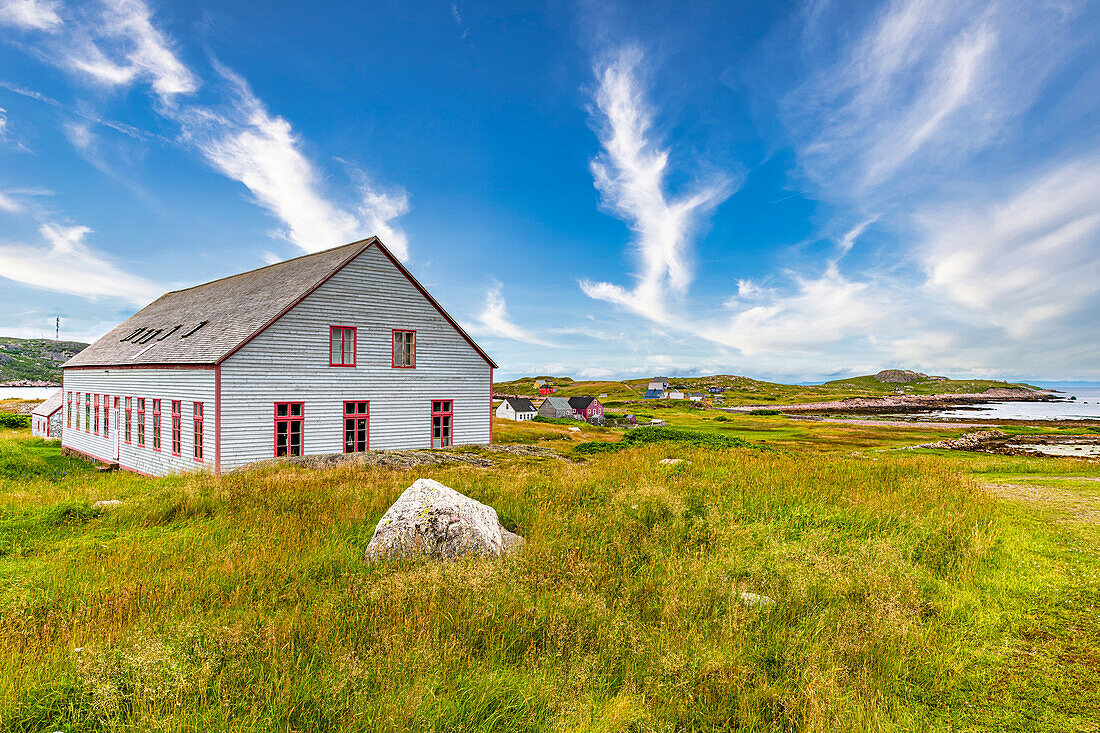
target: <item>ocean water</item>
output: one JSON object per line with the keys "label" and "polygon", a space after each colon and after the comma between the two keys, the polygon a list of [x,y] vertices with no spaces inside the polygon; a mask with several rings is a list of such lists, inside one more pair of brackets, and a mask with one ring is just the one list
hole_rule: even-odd
{"label": "ocean water", "polygon": [[924,416],[934,418],[964,418],[1038,420],[1078,420],[1087,419],[1100,420],[1100,383],[1092,382],[1028,382],[1034,385],[1060,391],[1058,397],[1067,400],[1072,396],[1076,396],[1076,401],[1044,402],[1003,402],[973,406],[977,409],[959,409],[938,410]]}
{"label": "ocean water", "polygon": [[34,399],[45,400],[60,388],[57,387],[0,387],[0,400],[11,399]]}

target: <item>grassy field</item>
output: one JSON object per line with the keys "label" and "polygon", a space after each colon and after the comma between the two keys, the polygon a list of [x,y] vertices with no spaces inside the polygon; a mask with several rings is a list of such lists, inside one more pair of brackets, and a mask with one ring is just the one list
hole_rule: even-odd
{"label": "grassy field", "polygon": [[[1086,461],[1014,458],[895,448],[962,432],[811,423],[778,416],[719,416],[674,408],[661,414],[671,425],[745,439],[749,448],[717,449],[659,443],[577,461],[492,455],[496,467],[432,467],[420,470],[270,468],[217,478],[201,475],[156,479],[99,472],[20,431],[0,431],[0,729],[18,731],[199,730],[757,731],[1100,730],[1100,466]],[[403,489],[419,476],[433,477],[497,509],[505,525],[528,539],[523,551],[494,561],[366,563],[361,559],[376,522]],[[581,442],[620,440],[621,430],[498,421],[497,441],[545,445],[569,457]],[[741,593],[766,595],[772,605],[746,604]],[[123,501],[117,509],[93,509],[103,498]],[[666,456],[689,460],[674,467],[657,465]]]}

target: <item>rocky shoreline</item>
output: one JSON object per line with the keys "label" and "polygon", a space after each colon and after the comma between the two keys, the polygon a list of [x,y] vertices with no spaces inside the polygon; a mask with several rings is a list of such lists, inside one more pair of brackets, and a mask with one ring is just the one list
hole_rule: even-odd
{"label": "rocky shoreline", "polygon": [[983,430],[966,434],[958,438],[927,443],[907,447],[906,450],[918,448],[953,450],[1015,456],[1041,456],[1090,460],[1100,457],[1100,436],[1092,435],[1012,435],[1000,430]]}
{"label": "rocky shoreline", "polygon": [[937,410],[979,405],[1005,401],[1060,401],[1057,393],[1050,390],[1035,390],[1020,388],[994,388],[981,393],[961,393],[930,395],[891,395],[880,397],[856,397],[824,402],[776,405],[772,404],[741,405],[717,408],[727,412],[744,413],[759,409],[770,409],[788,412],[818,413],[823,412],[842,412],[855,414],[910,413],[919,413]]}
{"label": "rocky shoreline", "polygon": [[60,388],[62,384],[44,380],[29,380],[23,379],[4,382],[0,383],[0,387],[19,388],[38,388],[36,387],[48,388],[53,387]]}

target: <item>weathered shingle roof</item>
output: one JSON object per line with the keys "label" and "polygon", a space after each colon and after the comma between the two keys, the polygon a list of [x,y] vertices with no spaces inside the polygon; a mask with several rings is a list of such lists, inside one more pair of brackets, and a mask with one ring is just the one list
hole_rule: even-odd
{"label": "weathered shingle roof", "polygon": [[43,402],[32,410],[32,415],[43,417],[48,417],[53,414],[63,406],[63,391],[59,389]]}
{"label": "weathered shingle roof", "polygon": [[131,365],[217,364],[272,323],[341,268],[371,246],[377,246],[422,293],[491,366],[497,366],[385,248],[376,237],[288,260],[186,289],[166,293],[65,363],[62,368]]}
{"label": "weathered shingle roof", "polygon": [[572,409],[581,410],[587,409],[596,398],[591,396],[575,396],[568,399],[569,404]]}
{"label": "weathered shingle roof", "polygon": [[570,411],[571,409],[568,398],[562,397],[547,397],[543,404],[549,403],[554,408],[558,410]]}
{"label": "weathered shingle roof", "polygon": [[536,408],[529,398],[525,398],[510,397],[505,399],[515,412],[535,412]]}

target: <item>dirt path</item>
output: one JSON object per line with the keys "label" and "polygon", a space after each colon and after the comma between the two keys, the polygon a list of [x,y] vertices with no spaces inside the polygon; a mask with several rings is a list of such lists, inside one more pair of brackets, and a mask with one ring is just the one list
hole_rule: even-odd
{"label": "dirt path", "polygon": [[[1082,490],[1066,490],[1059,487],[1044,486],[1028,483],[988,483],[983,486],[1000,499],[1024,503],[1034,507],[1056,512],[1065,521],[1095,524],[1100,523],[1100,494],[1091,494]],[[1081,477],[1077,480],[1099,481],[1100,478]],[[1039,480],[1047,481],[1048,477],[1043,477]],[[1049,477],[1059,479],[1068,477]]]}

